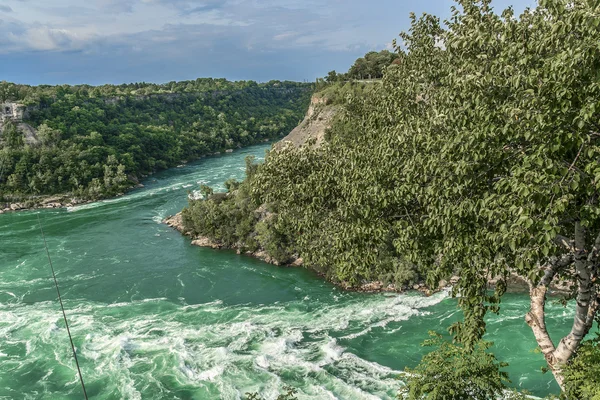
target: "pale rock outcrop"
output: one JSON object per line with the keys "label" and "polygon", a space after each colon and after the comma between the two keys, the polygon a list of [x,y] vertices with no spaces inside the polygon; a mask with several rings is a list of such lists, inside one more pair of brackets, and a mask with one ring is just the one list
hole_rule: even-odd
{"label": "pale rock outcrop", "polygon": [[273,146],[275,150],[279,149],[289,143],[295,147],[300,147],[306,145],[310,140],[314,140],[315,146],[320,146],[325,140],[326,131],[331,127],[335,117],[340,110],[339,106],[327,104],[328,100],[326,98],[314,95],[311,100],[310,105],[304,120],[285,137]]}

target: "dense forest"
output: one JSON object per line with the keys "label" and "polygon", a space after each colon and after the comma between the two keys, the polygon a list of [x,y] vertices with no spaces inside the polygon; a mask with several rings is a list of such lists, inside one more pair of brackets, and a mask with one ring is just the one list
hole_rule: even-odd
{"label": "dense forest", "polygon": [[[600,7],[595,1],[545,0],[517,17],[510,8],[497,14],[489,1],[462,0],[447,22],[431,15],[412,16],[412,26],[396,45],[397,59],[385,70],[382,83],[358,94],[345,93],[343,110],[323,146],[286,147],[270,152],[262,165],[248,160],[246,181],[227,181],[228,194],[213,194],[211,188],[203,187],[204,200],[192,200],[183,213],[183,222],[192,234],[250,251],[265,250],[274,260],[284,263],[297,258],[332,281],[353,286],[376,280],[403,285],[425,280],[432,289],[453,275],[460,277],[452,290],[465,318],[449,328],[454,343],[435,335],[427,344],[434,349],[416,370],[404,394],[412,399],[489,399],[504,395],[507,376],[500,371],[504,365],[489,353],[490,344],[482,341],[486,331],[485,314],[501,312],[501,301],[510,278],[516,275],[528,283],[531,308],[524,318],[566,399],[600,399],[600,342],[596,336],[600,304],[600,152],[599,133],[600,105]],[[569,333],[559,340],[552,340],[544,319],[548,290],[554,284],[562,284],[570,290],[563,301],[576,300],[564,315],[573,321]],[[488,291],[488,281],[495,276],[495,290]]]}
{"label": "dense forest", "polygon": [[28,128],[7,120],[0,135],[0,201],[59,193],[85,199],[95,199],[117,194],[132,186],[144,175],[210,154],[279,138],[290,131],[301,119],[308,105],[312,86],[307,84],[274,81],[264,84],[252,82],[229,82],[225,80],[199,79],[194,81],[157,85],[151,84],[109,85],[98,87],[82,86],[31,86],[11,84],[4,82],[0,85],[3,100],[29,104],[24,120],[36,130],[27,137]]}
{"label": "dense forest", "polygon": [[78,85],[60,85],[56,86],[48,85],[33,86],[2,81],[0,83],[0,102],[17,101],[26,105],[34,105],[51,99],[62,93],[76,94],[82,97],[96,98],[126,96],[136,96],[179,93],[196,93],[239,90],[251,87],[278,87],[293,88],[298,86],[297,82],[281,81],[273,81],[263,84],[259,84],[254,81],[229,81],[223,78],[200,78],[189,81],[172,81],[164,84],[140,82],[115,85],[108,84],[99,86],[93,86],[84,84]]}

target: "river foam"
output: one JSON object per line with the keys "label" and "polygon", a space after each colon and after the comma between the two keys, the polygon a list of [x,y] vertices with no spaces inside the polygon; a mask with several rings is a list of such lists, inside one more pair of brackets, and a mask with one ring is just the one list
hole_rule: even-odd
{"label": "river foam", "polygon": [[[110,382],[99,398],[152,398],[151,393],[171,392],[176,386],[192,393],[212,393],[226,399],[238,399],[244,391],[274,392],[282,387],[281,376],[287,376],[286,382],[301,388],[303,399],[319,399],[324,397],[365,399],[392,398],[398,389],[397,377],[401,372],[364,360],[347,351],[332,335],[338,331],[362,327],[386,326],[390,321],[402,321],[425,312],[425,308],[443,300],[447,295],[441,294],[433,298],[406,296],[389,297],[373,296],[358,302],[334,303],[308,314],[296,302],[276,305],[225,305],[220,301],[191,305],[177,305],[164,298],[113,304],[82,302],[67,302],[67,312],[85,376],[89,381]],[[70,379],[75,370],[65,341],[66,335],[56,302],[4,305],[0,314],[0,335],[14,347],[23,347],[23,358],[4,360],[16,371],[35,370],[44,365],[37,388],[49,395],[58,395],[45,383],[50,376],[66,378],[69,392],[76,393],[78,381]],[[56,362],[48,364],[49,352]],[[5,376],[0,381],[0,386],[6,383]]]}

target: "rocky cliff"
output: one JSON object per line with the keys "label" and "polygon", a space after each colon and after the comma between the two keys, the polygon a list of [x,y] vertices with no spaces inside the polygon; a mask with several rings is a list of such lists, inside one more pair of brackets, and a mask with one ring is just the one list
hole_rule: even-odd
{"label": "rocky cliff", "polygon": [[320,146],[325,139],[325,133],[331,126],[335,117],[340,109],[340,105],[332,105],[327,98],[317,94],[312,96],[310,105],[306,115],[303,121],[285,137],[279,142],[274,145],[274,149],[277,149],[289,142],[296,147],[300,147],[306,145],[312,138],[315,146]]}

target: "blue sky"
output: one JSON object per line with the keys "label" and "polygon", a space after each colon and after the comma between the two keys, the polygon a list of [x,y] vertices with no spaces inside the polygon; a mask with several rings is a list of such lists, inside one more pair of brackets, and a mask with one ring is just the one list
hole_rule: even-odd
{"label": "blue sky", "polygon": [[[354,60],[368,51],[387,48],[399,32],[409,27],[409,12],[428,12],[446,18],[454,1],[448,0],[146,0],[0,0],[0,80],[32,84],[154,82],[193,79],[200,77],[223,77],[234,80],[245,79],[264,81],[274,79],[313,80],[331,70],[346,71]],[[518,12],[535,4],[535,0],[494,0],[493,5],[498,11],[512,4]]]}

